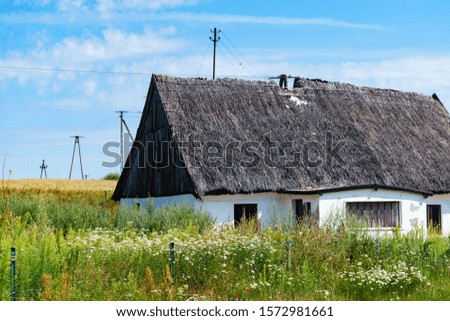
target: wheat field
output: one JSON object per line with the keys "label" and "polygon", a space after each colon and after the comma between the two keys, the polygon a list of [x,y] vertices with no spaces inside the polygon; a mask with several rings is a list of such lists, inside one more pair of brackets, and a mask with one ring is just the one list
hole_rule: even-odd
{"label": "wheat field", "polygon": [[117,181],[97,180],[53,179],[17,179],[9,180],[9,179],[3,181],[0,185],[0,189],[29,190],[54,191],[63,191],[74,192],[78,191],[91,192],[114,191]]}

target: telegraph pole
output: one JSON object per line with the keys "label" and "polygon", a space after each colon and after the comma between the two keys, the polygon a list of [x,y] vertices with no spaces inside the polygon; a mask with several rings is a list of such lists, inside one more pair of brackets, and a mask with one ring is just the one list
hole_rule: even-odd
{"label": "telegraph pole", "polygon": [[124,160],[123,145],[123,114],[128,112],[129,111],[125,111],[121,110],[122,111],[116,111],[116,113],[119,113],[120,123],[120,171],[122,172],[124,163],[123,158]]}
{"label": "telegraph pole", "polygon": [[133,136],[123,117],[123,113],[127,113],[130,111],[120,110],[115,113],[119,113],[120,123],[120,171],[122,172],[124,165],[125,161],[124,152],[124,135],[124,131],[123,127],[125,126],[126,129],[131,140],[132,141],[134,140]]}
{"label": "telegraph pole", "polygon": [[220,39],[220,37],[217,37],[217,33],[220,33],[221,31],[220,29],[214,28],[212,31],[210,28],[210,32],[212,32],[214,36],[212,37],[214,38],[210,37],[208,38],[212,41],[213,41],[214,46],[213,57],[213,81],[215,78],[215,70],[216,52],[216,45],[217,43]]}
{"label": "telegraph pole", "polygon": [[44,177],[43,176],[43,174],[45,174],[45,178],[47,178],[46,168],[49,166],[45,165],[45,160],[42,160],[42,165],[40,167],[41,171],[40,174],[40,178]]}
{"label": "telegraph pole", "polygon": [[71,179],[73,164],[76,148],[77,143],[78,144],[78,148],[80,164],[81,172],[81,179],[84,179],[81,155],[80,143],[79,139],[84,137],[82,136],[78,136],[78,135],[76,136],[70,136],[73,137],[75,139],[74,142],[74,146],[73,151],[71,164],[69,176],[69,179]]}

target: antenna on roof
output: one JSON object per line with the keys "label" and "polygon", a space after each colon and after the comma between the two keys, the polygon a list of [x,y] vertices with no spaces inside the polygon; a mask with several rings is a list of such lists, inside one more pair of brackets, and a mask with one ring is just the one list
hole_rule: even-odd
{"label": "antenna on roof", "polygon": [[217,33],[220,33],[221,31],[222,30],[218,29],[215,27],[212,31],[210,28],[210,32],[214,34],[214,37],[209,37],[210,40],[213,41],[214,45],[213,58],[213,81],[215,78],[215,70],[216,52],[216,45],[217,43],[220,39],[220,37],[217,37]]}
{"label": "antenna on roof", "polygon": [[284,74],[280,74],[279,76],[271,76],[267,78],[270,79],[279,79],[279,84],[280,88],[285,89],[289,88],[288,87],[287,84],[287,80],[290,79],[294,79],[297,77],[293,76]]}
{"label": "antenna on roof", "polygon": [[69,179],[71,179],[73,164],[76,148],[77,143],[78,144],[78,148],[79,156],[81,171],[81,179],[84,179],[83,168],[82,166],[81,151],[79,139],[84,137],[82,136],[75,135],[77,136],[75,136],[70,136],[73,137],[75,139],[74,142],[74,146],[73,151],[71,164],[69,176]]}

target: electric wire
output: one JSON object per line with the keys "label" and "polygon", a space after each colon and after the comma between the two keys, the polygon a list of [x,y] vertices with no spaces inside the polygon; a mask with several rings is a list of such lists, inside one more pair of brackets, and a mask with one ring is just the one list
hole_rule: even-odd
{"label": "electric wire", "polygon": [[[103,71],[97,70],[89,70],[61,69],[39,68],[29,67],[5,66],[0,66],[0,70],[7,71],[15,72],[44,73],[55,74],[62,73],[71,74],[69,73],[82,75],[84,74],[91,75],[100,75],[123,76],[151,76],[152,73],[126,72]],[[191,73],[187,74],[179,73],[174,73],[170,76],[179,77],[199,77],[195,74]],[[260,79],[267,79],[267,76],[263,76],[258,74],[252,73],[251,75],[247,75],[247,77],[259,78]],[[223,77],[228,77],[230,78],[242,76],[237,74],[224,74]],[[220,49],[220,46],[217,47]]]}
{"label": "electric wire", "polygon": [[197,73],[197,77],[198,77],[204,64],[205,59],[211,45],[211,41],[208,41],[208,46],[202,60],[201,64]]}
{"label": "electric wire", "polygon": [[229,57],[226,52],[223,51],[219,45],[217,48],[228,61],[232,67],[234,67],[238,72],[240,71],[238,67],[235,64]]}
{"label": "electric wire", "polygon": [[237,57],[226,43],[227,42],[223,42],[222,45],[225,49],[236,62],[241,69],[242,70],[246,72],[247,74],[251,74],[252,73],[245,64],[242,63],[242,60]]}
{"label": "electric wire", "polygon": [[32,67],[5,66],[0,66],[0,70],[7,71],[33,72],[42,73],[56,73],[79,74],[98,74],[121,75],[126,75],[147,76],[151,76],[151,74],[142,72],[129,72],[109,71],[93,70],[71,69],[54,69],[50,68]]}
{"label": "electric wire", "polygon": [[225,40],[230,43],[230,44],[242,58],[246,63],[247,65],[251,67],[256,74],[261,78],[267,78],[261,74],[253,65],[253,64],[250,63],[241,52],[234,44],[231,40],[226,34],[226,33],[222,31],[222,33],[224,37]]}
{"label": "electric wire", "polygon": [[232,53],[230,49],[226,44],[224,41],[222,44],[222,46],[228,54],[231,60],[232,58],[236,64],[239,68],[241,71],[242,69],[242,64],[238,58]]}

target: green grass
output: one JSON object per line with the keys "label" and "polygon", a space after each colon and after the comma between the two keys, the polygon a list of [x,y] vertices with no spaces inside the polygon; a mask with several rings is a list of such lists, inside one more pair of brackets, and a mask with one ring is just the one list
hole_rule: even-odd
{"label": "green grass", "polygon": [[[425,239],[421,233],[376,237],[367,235],[359,229],[340,224],[317,228],[308,224],[295,227],[279,223],[263,230],[252,221],[236,229],[216,226],[208,215],[185,206],[174,206],[156,210],[151,206],[145,209],[105,209],[100,194],[97,201],[73,198],[63,200],[43,195],[7,195],[0,202],[0,300],[11,299],[10,260],[10,249],[13,244],[17,250],[16,275],[15,281],[18,300],[443,300],[450,301],[450,239],[435,235]],[[175,245],[174,274],[170,274],[169,245],[172,241]],[[291,242],[291,248],[287,248],[287,241]]]}

